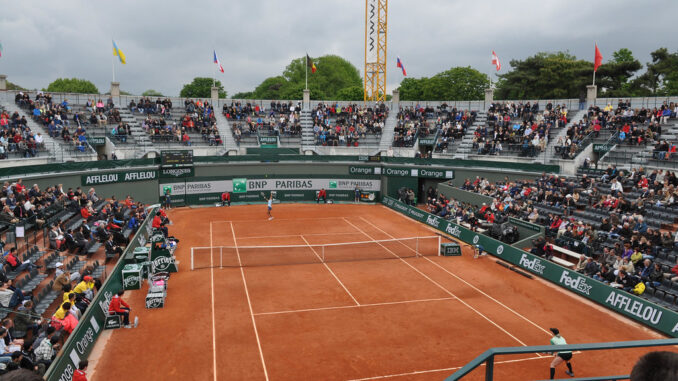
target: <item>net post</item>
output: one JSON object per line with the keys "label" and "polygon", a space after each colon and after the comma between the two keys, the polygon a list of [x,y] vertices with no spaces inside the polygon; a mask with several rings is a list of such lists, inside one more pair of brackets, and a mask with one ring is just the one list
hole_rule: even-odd
{"label": "net post", "polygon": [[438,235],[438,241],[437,250],[438,256],[441,256],[441,248],[442,242],[441,237],[442,236]]}
{"label": "net post", "polygon": [[191,270],[194,270],[194,249],[195,248],[191,247]]}

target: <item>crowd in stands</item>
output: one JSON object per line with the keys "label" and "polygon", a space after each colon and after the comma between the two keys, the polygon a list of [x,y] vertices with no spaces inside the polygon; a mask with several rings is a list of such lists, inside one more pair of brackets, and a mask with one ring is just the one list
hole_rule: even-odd
{"label": "crowd in stands", "polygon": [[187,99],[184,103],[184,115],[177,120],[173,120],[171,112],[173,104],[169,99],[158,99],[154,102],[147,98],[141,98],[137,104],[132,100],[128,106],[132,113],[138,112],[147,115],[141,126],[154,142],[180,142],[184,145],[191,146],[193,142],[189,133],[199,133],[203,141],[211,146],[224,145],[217,127],[213,109],[210,103],[206,101]]}
{"label": "crowd in stands", "polygon": [[473,147],[479,155],[497,155],[508,149],[515,151],[519,151],[519,155],[533,157],[546,149],[550,137],[550,133],[553,128],[564,127],[568,122],[568,111],[565,105],[554,105],[549,102],[541,113],[538,103],[524,103],[504,102],[491,104],[487,113],[487,125],[481,126],[474,132]]}
{"label": "crowd in stands", "polygon": [[16,153],[25,158],[30,157],[35,157],[39,149],[44,147],[44,141],[41,132],[32,131],[28,125],[25,116],[20,117],[16,112],[11,115],[4,110],[0,111],[0,159],[4,159],[8,158],[10,153]]}
{"label": "crowd in stands", "polygon": [[[87,264],[87,259],[102,246],[107,258],[119,258],[130,237],[148,216],[144,205],[128,196],[120,202],[114,196],[109,200],[100,199],[93,187],[86,193],[79,188],[64,190],[61,184],[42,189],[36,184],[27,188],[20,179],[13,183],[5,182],[0,193],[0,231],[10,231],[15,226],[22,226],[27,234],[31,231],[42,231],[43,237],[49,237],[49,245],[44,251],[14,242],[0,242],[0,312],[2,316],[0,328],[0,374],[22,368],[41,376],[52,362],[67,338],[74,330],[102,283],[103,268],[98,262]],[[56,299],[56,312],[48,309]],[[40,292],[36,292],[40,283],[44,284]],[[160,215],[167,218],[163,211]]]}
{"label": "crowd in stands", "polygon": [[[567,179],[556,175],[543,175],[535,180],[491,182],[481,177],[466,180],[460,189],[491,197],[493,201],[482,205],[471,205],[448,199],[432,190],[427,196],[427,206],[430,212],[449,219],[454,218],[475,228],[483,227],[511,216],[545,226],[546,240],[534,242],[532,253],[548,259],[553,258],[553,244],[582,254],[575,269],[588,276],[616,287],[642,295],[645,289],[653,290],[663,287],[667,292],[678,285],[678,234],[673,231],[673,224],[678,218],[678,178],[674,172],[665,170],[646,171],[641,167],[626,173],[611,166],[598,178],[591,178],[585,174],[578,178]],[[678,309],[678,304],[666,303],[669,308]],[[667,294],[674,299],[675,294]],[[651,293],[644,297],[652,298]]]}
{"label": "crowd in stands", "polygon": [[96,103],[92,100],[87,101],[85,108],[90,114],[89,118],[84,118],[78,111],[72,114],[73,126],[68,119],[72,109],[66,98],[60,103],[53,102],[50,94],[38,92],[34,99],[30,99],[29,93],[18,92],[15,98],[16,104],[30,113],[34,121],[43,126],[50,137],[61,140],[72,145],[75,151],[84,152],[91,150],[87,141],[87,131],[85,127],[89,125],[94,126],[101,125],[105,127],[108,123],[116,123],[121,121],[118,111],[114,109],[113,101],[110,97],[105,105],[100,99]]}
{"label": "crowd in stands", "polygon": [[381,135],[389,110],[383,103],[375,107],[361,107],[356,104],[347,105],[342,107],[336,104],[330,104],[320,103],[312,110],[313,120],[313,129],[316,140],[316,144],[326,146],[358,146],[360,139],[365,138],[367,134]]}
{"label": "crowd in stands", "polygon": [[610,102],[603,108],[594,105],[588,109],[588,116],[591,121],[589,128],[596,136],[603,130],[608,130],[613,133],[617,144],[638,145],[654,145],[653,155],[655,159],[664,160],[670,158],[675,150],[675,142],[670,142],[662,139],[662,125],[666,125],[671,118],[676,118],[678,111],[678,104],[665,102],[660,107],[648,108],[643,107],[638,109],[632,108],[629,100],[623,102],[621,98],[615,108]]}
{"label": "crowd in stands", "polygon": [[234,121],[232,129],[234,138],[239,145],[243,137],[257,136],[261,135],[268,136],[296,136],[300,134],[301,130],[300,120],[301,104],[295,105],[291,102],[284,104],[273,102],[267,112],[263,107],[257,105],[253,106],[248,103],[243,106],[240,102],[235,102],[230,106],[224,105],[223,110],[224,116],[228,119]]}
{"label": "crowd in stands", "polygon": [[424,138],[439,135],[439,139],[436,141],[434,151],[441,152],[447,148],[449,144],[454,143],[455,139],[461,139],[464,135],[469,127],[475,122],[477,115],[476,111],[460,110],[456,108],[451,108],[446,104],[442,104],[437,109],[430,106],[423,107],[419,105],[412,107],[400,107],[397,117],[398,121],[395,130],[393,145],[396,147],[412,147],[417,138]]}
{"label": "crowd in stands", "polygon": [[233,102],[229,105],[224,104],[222,111],[224,116],[232,122],[233,137],[238,145],[244,137],[257,136],[261,135],[268,136],[298,136],[301,131],[300,119],[301,105],[300,103],[295,104],[291,102],[283,103],[272,101],[268,109],[257,104],[253,105],[249,103]]}

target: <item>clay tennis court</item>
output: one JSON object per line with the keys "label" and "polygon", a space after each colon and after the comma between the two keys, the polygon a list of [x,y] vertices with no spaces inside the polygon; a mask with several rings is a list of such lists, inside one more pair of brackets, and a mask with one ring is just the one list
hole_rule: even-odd
{"label": "clay tennis court", "polygon": [[[664,337],[541,280],[531,280],[495,264],[494,257],[474,259],[468,246],[461,257],[398,256],[410,250],[412,245],[383,241],[396,238],[437,236],[430,228],[379,205],[344,205],[285,204],[273,206],[274,221],[268,221],[264,205],[234,206],[229,208],[175,209],[168,213],[173,222],[169,232],[181,240],[177,254],[180,272],[171,276],[165,309],[144,310],[145,289],[125,294],[141,321],[139,329],[114,331],[106,343],[94,372],[94,380],[119,379],[177,380],[362,380],[383,379],[406,380],[442,380],[490,347],[549,344],[549,327],[557,327],[569,343],[635,340]],[[575,376],[627,374],[639,355],[651,349],[586,352],[573,357]],[[497,357],[494,378],[498,380],[547,379],[550,356],[538,354]],[[331,261],[320,263],[319,243],[364,242],[367,259],[341,252]],[[242,253],[216,255],[216,249],[199,261],[222,262],[230,266],[190,270],[191,247],[242,247]],[[297,245],[293,252],[247,249],[248,246]],[[481,366],[467,379],[482,379],[485,371]],[[556,377],[564,377],[564,367],[557,369]],[[427,242],[418,250],[429,250]]]}

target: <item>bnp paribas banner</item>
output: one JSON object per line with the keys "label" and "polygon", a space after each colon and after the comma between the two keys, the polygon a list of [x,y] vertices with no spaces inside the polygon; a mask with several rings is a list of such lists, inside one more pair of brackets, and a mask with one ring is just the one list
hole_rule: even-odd
{"label": "bnp paribas banner", "polygon": [[225,191],[231,192],[231,198],[232,202],[262,201],[261,192],[267,197],[271,192],[275,192],[275,198],[281,201],[295,201],[312,200],[316,198],[316,194],[321,188],[326,190],[328,198],[338,201],[353,201],[356,187],[362,192],[373,192],[378,199],[381,183],[378,179],[306,178],[263,178],[256,179],[238,178],[223,180],[194,180],[183,182],[164,184],[159,184],[159,193],[161,197],[169,192],[171,196],[172,202],[191,204],[202,204],[220,201],[221,194]]}
{"label": "bnp paribas banner", "polygon": [[446,233],[466,243],[474,245],[481,245],[484,250],[510,263],[579,295],[673,337],[678,337],[678,313],[664,308],[639,297],[612,287],[600,282],[519,249],[466,228],[416,208],[404,204],[392,198],[385,196],[382,201],[383,204],[416,220]]}

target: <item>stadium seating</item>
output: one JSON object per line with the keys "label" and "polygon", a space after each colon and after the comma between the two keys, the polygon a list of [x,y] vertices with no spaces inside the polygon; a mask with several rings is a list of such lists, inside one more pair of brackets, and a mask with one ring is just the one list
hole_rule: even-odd
{"label": "stadium seating", "polygon": [[[645,282],[649,289],[640,296],[677,312],[678,282],[673,282],[663,274],[675,273],[670,277],[676,277],[678,249],[674,244],[674,237],[678,223],[678,194],[674,188],[678,183],[678,179],[671,171],[646,173],[638,170],[628,173],[621,171],[615,173],[612,168],[607,171],[580,169],[578,178],[567,178],[550,175],[520,181],[491,183],[479,178],[474,181],[467,179],[461,189],[493,197],[494,201],[489,208],[463,204],[440,195],[427,207],[440,216],[461,218],[472,225],[481,223],[487,219],[500,219],[507,215],[544,225],[552,250],[565,255],[559,257],[547,257],[557,263],[569,267],[581,263],[577,257],[584,255],[594,258],[595,270],[576,268],[581,272],[596,279],[613,283],[614,276],[607,277],[600,272],[603,266],[618,270],[628,271],[636,282]],[[645,258],[661,266],[661,284],[651,284],[650,272],[642,273]],[[618,180],[622,186],[622,193],[613,191],[610,183]],[[651,191],[641,185],[647,176],[656,189]],[[635,253],[629,268],[621,260],[621,256],[630,258]],[[539,246],[535,246],[532,253],[544,255]]]}

